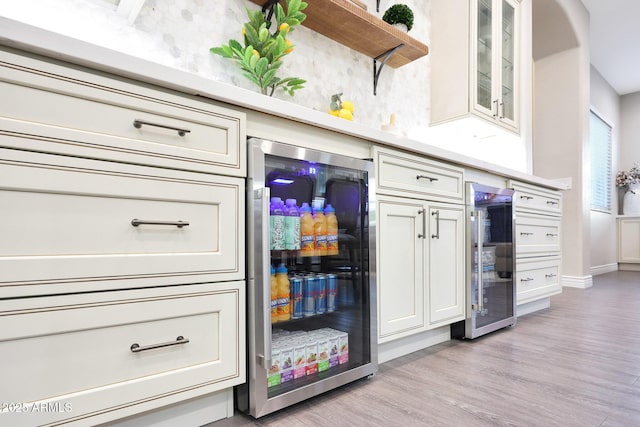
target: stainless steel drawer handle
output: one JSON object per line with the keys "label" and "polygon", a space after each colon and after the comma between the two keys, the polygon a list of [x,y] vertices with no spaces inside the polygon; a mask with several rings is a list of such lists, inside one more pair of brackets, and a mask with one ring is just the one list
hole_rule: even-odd
{"label": "stainless steel drawer handle", "polygon": [[552,201],[550,200],[546,202],[549,205],[557,205],[560,203],[556,201]]}
{"label": "stainless steel drawer handle", "polygon": [[422,220],[422,233],[420,234],[418,234],[418,238],[426,239],[426,209],[422,209],[418,211],[419,216],[420,215],[423,215]]}
{"label": "stainless steel drawer handle", "polygon": [[529,236],[535,234],[531,232],[520,232],[520,235],[523,236]]}
{"label": "stainless steel drawer handle", "polygon": [[556,274],[545,274],[546,279],[547,278],[551,278],[556,277]]}
{"label": "stainless steel drawer handle", "polygon": [[519,199],[527,200],[531,200],[535,197],[523,195],[519,197],[521,198]]}
{"label": "stainless steel drawer handle", "polygon": [[522,279],[519,281],[523,282],[527,282],[532,281],[535,279],[528,277],[526,279]]}
{"label": "stainless steel drawer handle", "polygon": [[418,180],[423,179],[427,179],[431,182],[438,181],[439,179],[434,177],[430,177],[425,175],[417,175],[416,178]]}
{"label": "stainless steel drawer handle", "polygon": [[188,129],[180,128],[145,121],[137,119],[133,121],[133,126],[139,130],[143,125],[157,127],[165,129],[173,130],[177,132],[179,136],[185,136],[186,134],[192,132]]}
{"label": "stainless steel drawer handle", "polygon": [[559,235],[556,233],[546,233],[546,236],[549,237],[556,237]]}
{"label": "stainless steel drawer handle", "polygon": [[141,346],[137,343],[132,344],[130,347],[131,352],[137,353],[138,352],[165,347],[184,344],[189,343],[190,340],[182,336],[178,336],[175,341],[166,342],[162,343],[149,345],[145,346]]}
{"label": "stainless steel drawer handle", "polygon": [[438,210],[431,212],[431,215],[436,217],[436,233],[431,235],[431,238],[439,239],[440,237],[440,214],[439,210]]}
{"label": "stainless steel drawer handle", "polygon": [[175,226],[179,228],[185,227],[190,225],[189,221],[184,221],[180,220],[176,221],[161,221],[149,220],[131,219],[131,225],[135,227],[142,225],[162,225]]}

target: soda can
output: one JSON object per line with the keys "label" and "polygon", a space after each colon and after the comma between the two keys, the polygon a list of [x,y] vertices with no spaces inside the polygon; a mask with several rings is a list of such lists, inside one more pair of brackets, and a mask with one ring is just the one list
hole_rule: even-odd
{"label": "soda can", "polygon": [[326,274],[327,281],[326,294],[327,294],[326,298],[327,302],[327,312],[332,312],[336,310],[336,305],[338,289],[337,278],[337,274]]}
{"label": "soda can", "polygon": [[296,276],[290,278],[291,294],[291,299],[292,305],[291,309],[292,319],[298,319],[303,317],[303,278]]}
{"label": "soda can", "polygon": [[303,282],[303,316],[308,317],[312,316],[316,314],[316,302],[315,304],[316,287],[317,279],[312,275],[305,275]]}
{"label": "soda can", "polygon": [[318,274],[316,277],[316,313],[321,314],[326,313],[327,309],[327,279],[325,274]]}

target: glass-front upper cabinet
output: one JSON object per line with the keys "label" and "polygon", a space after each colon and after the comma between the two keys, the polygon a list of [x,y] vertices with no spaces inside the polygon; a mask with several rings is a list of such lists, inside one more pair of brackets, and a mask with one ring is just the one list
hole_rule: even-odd
{"label": "glass-front upper cabinet", "polygon": [[[521,34],[521,0],[431,0],[431,44],[440,48],[431,50],[431,125],[445,125],[459,119],[476,118],[515,133],[520,133],[519,123],[520,69],[529,59],[520,55],[520,38],[528,39],[530,34]],[[475,123],[474,119],[465,123]]]}
{"label": "glass-front upper cabinet", "polygon": [[517,39],[517,18],[516,7],[517,3],[513,0],[475,0],[475,6],[475,43],[475,110],[485,115],[512,128],[517,129],[517,57],[516,53]]}

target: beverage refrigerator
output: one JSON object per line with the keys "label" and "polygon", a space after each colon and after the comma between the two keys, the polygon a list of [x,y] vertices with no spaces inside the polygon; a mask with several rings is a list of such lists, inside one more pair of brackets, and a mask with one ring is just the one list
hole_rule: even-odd
{"label": "beverage refrigerator", "polygon": [[468,181],[466,185],[467,232],[466,245],[467,268],[466,305],[466,319],[451,325],[451,335],[455,338],[473,339],[502,328],[515,325],[516,321],[515,247],[515,237],[513,233],[515,218],[513,199],[514,190],[507,188],[497,188]]}
{"label": "beverage refrigerator", "polygon": [[247,222],[248,274],[247,309],[247,382],[236,388],[237,408],[257,418],[353,381],[376,374],[377,368],[375,269],[374,179],[373,162],[256,138],[248,138]]}

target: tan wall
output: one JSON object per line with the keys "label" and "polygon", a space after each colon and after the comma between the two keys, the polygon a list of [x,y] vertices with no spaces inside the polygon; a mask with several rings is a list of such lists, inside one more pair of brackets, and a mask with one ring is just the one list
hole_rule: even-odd
{"label": "tan wall", "polygon": [[[588,167],[589,155],[588,147],[590,82],[589,45],[589,16],[582,3],[570,0],[557,0],[553,2],[538,0],[534,3],[534,43],[550,43],[543,35],[551,31],[574,36],[577,46],[558,51],[551,49],[533,49],[548,55],[535,59],[533,139],[533,173],[548,178],[570,177],[573,188],[564,194],[563,239],[563,285],[586,287],[591,285],[591,252]],[[556,28],[545,28],[551,25],[563,27],[561,32]],[[558,13],[562,14],[563,19],[558,19]]]}

